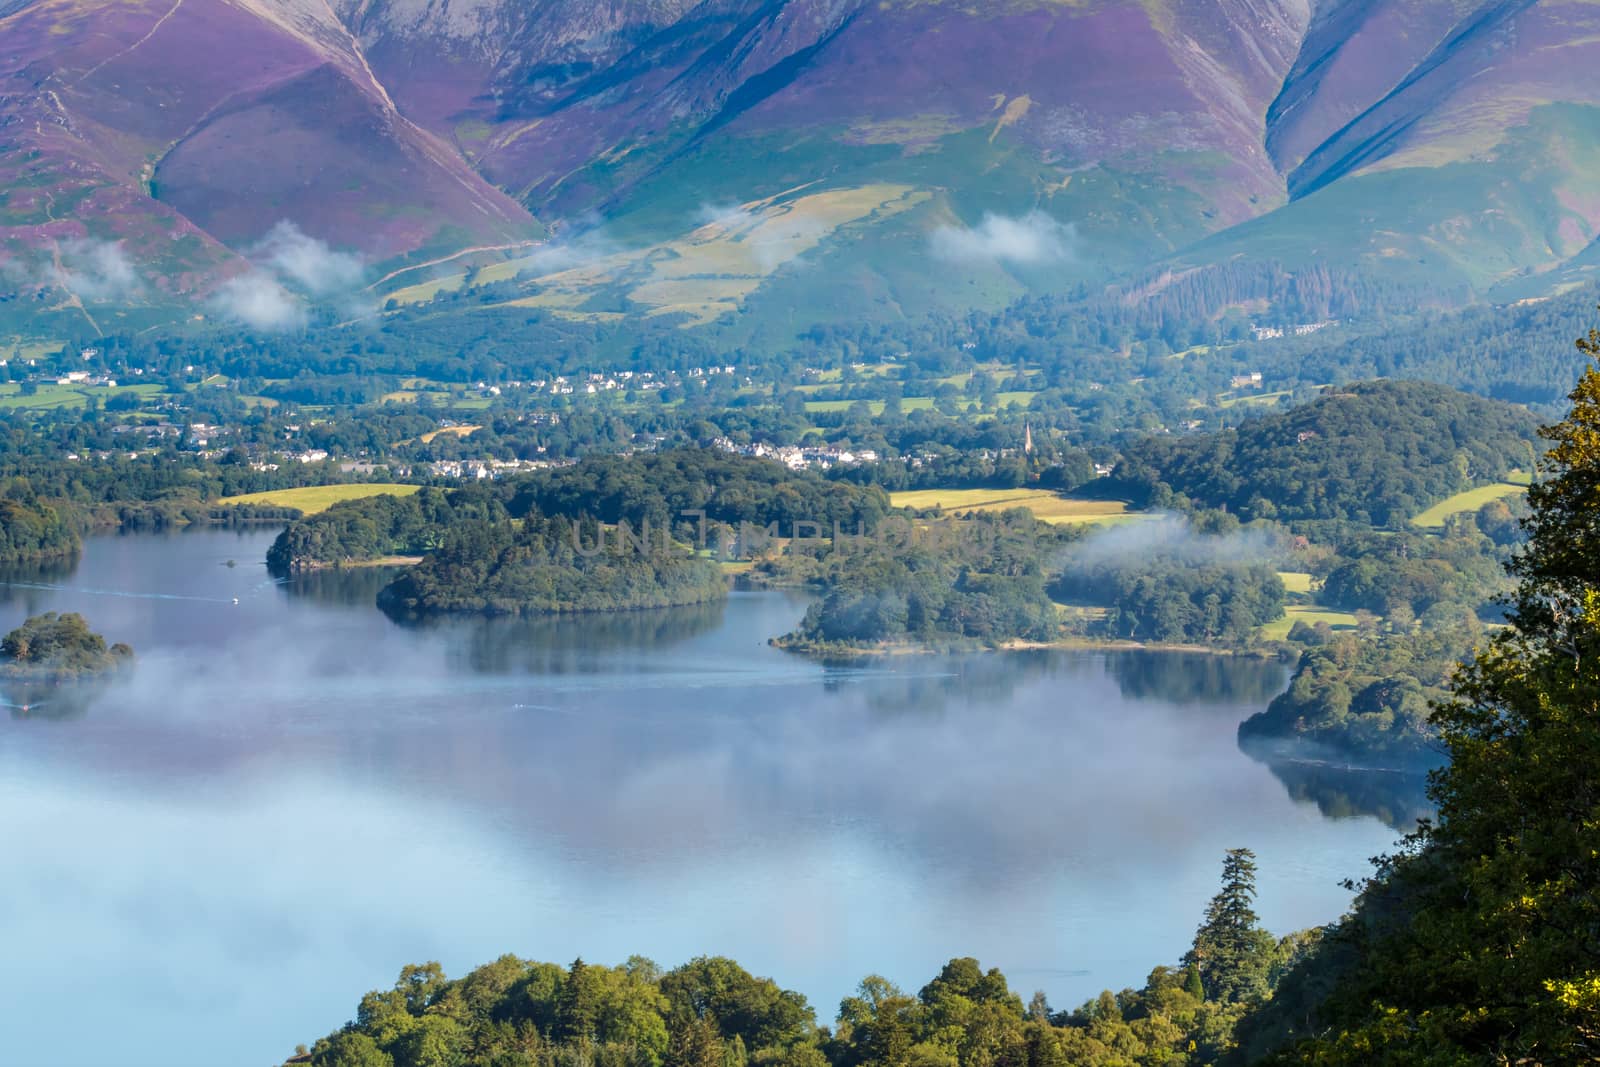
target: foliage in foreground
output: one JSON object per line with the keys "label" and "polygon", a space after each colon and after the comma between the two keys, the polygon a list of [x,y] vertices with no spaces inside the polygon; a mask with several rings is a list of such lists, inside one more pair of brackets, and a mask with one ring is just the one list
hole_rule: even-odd
{"label": "foliage in foreground", "polygon": [[[1544,432],[1554,445],[1529,496],[1528,544],[1510,566],[1519,583],[1509,622],[1453,680],[1454,698],[1436,707],[1433,718],[1452,761],[1431,779],[1438,820],[1412,836],[1399,854],[1383,859],[1352,914],[1326,937],[1322,948],[1285,982],[1280,996],[1242,1031],[1247,1050],[1292,1062],[1323,1064],[1590,1063],[1600,1060],[1600,371],[1591,366],[1573,393],[1570,417]],[[1592,332],[1583,350],[1600,355],[1600,336]]]}
{"label": "foliage in foreground", "polygon": [[1250,852],[1240,849],[1226,855],[1221,892],[1213,899],[1182,967],[1156,967],[1142,990],[1108,991],[1073,1012],[1053,1012],[1041,993],[1025,1005],[998,970],[985,971],[971,958],[953,959],[914,996],[879,976],[869,976],[840,1005],[833,1029],[820,1027],[805,997],[749,973],[726,958],[700,958],[666,973],[638,956],[615,968],[575,961],[569,968],[506,956],[452,982],[435,963],[404,968],[394,988],[363,996],[352,1023],[316,1043],[308,1059],[316,1067],[932,1067],[1107,1067],[1134,1064],[1168,1067],[1215,1062],[1229,1050],[1234,1025],[1311,943],[1306,934],[1276,941],[1260,927],[1253,909],[1255,867]]}

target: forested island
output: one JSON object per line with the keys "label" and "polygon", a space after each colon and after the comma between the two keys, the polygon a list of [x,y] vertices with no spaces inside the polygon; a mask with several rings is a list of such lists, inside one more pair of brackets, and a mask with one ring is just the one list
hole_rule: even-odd
{"label": "forested island", "polygon": [[[1272,563],[1219,559],[1193,559],[1152,547],[1151,552],[1121,554],[1111,558],[1069,562],[1051,589],[1062,602],[1104,605],[1104,615],[1087,627],[1091,634],[1118,639],[1157,643],[1244,647],[1253,641],[1260,627],[1283,616],[1285,588]],[[1205,540],[1197,542],[1205,552]]]}
{"label": "forested island", "polygon": [[960,642],[993,645],[1008,641],[1049,641],[1060,635],[1059,614],[1046,589],[1046,574],[1052,555],[1081,535],[1036,520],[1024,510],[949,519],[919,527],[907,521],[878,529],[870,536],[837,542],[825,541],[793,546],[786,553],[759,561],[751,575],[766,584],[797,584],[820,593],[796,629],[775,642],[782,647],[804,652],[839,653],[907,646],[938,647]]}
{"label": "forested island", "polygon": [[600,522],[530,514],[517,523],[474,520],[455,525],[444,536],[444,543],[385,587],[378,595],[378,605],[389,613],[401,616],[452,613],[503,615],[541,615],[629,610],[698,604],[726,598],[729,582],[716,561],[694,555],[667,539],[636,541],[627,525],[608,531]]}
{"label": "forested island", "polygon": [[103,636],[91,630],[86,620],[79,614],[47,612],[29,618],[0,639],[0,676],[19,681],[64,681],[93,677],[122,669],[133,662],[133,649],[125,643],[108,645]]}

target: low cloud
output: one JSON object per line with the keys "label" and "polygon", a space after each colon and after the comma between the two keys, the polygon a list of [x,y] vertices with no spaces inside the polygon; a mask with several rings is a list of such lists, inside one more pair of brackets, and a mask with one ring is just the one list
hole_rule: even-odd
{"label": "low cloud", "polygon": [[27,250],[20,255],[0,255],[0,279],[7,285],[24,289],[45,288],[63,289],[83,300],[93,302],[133,298],[143,292],[144,282],[121,242],[84,238],[70,238],[46,247]]}
{"label": "low cloud", "polygon": [[51,264],[55,283],[83,299],[92,301],[111,300],[133,296],[143,288],[141,278],[120,242],[80,239],[62,242],[59,251],[59,264]]}
{"label": "low cloud", "polygon": [[307,234],[290,220],[278,222],[262,240],[245,252],[253,267],[248,272],[225,281],[213,294],[209,306],[220,316],[257,330],[276,331],[304,328],[310,318],[309,305],[314,302],[333,307],[338,313],[354,316],[370,309],[370,298],[360,292],[367,275],[367,263],[360,254],[334,250],[327,242]]}
{"label": "low cloud", "polygon": [[303,327],[309,321],[305,302],[271,275],[262,271],[252,271],[246,274],[226,280],[212,295],[210,305],[217,314],[255,329],[266,331],[279,331]]}
{"label": "low cloud", "polygon": [[283,220],[274,227],[252,253],[250,258],[284,282],[318,297],[328,297],[356,290],[364,283],[367,264],[359,254],[334,250],[326,242],[305,233],[291,221]]}
{"label": "low cloud", "polygon": [[1155,558],[1178,560],[1195,565],[1243,562],[1265,562],[1283,559],[1286,548],[1276,535],[1260,530],[1243,530],[1221,536],[1196,532],[1183,516],[1165,513],[1156,519],[1099,529],[1067,552],[1066,561],[1069,566],[1088,567],[1112,563],[1134,563]]}
{"label": "low cloud", "polygon": [[538,247],[517,261],[518,277],[536,278],[567,271],[592,267],[627,250],[609,237],[601,227],[597,225]]}
{"label": "low cloud", "polygon": [[1038,210],[1021,216],[1012,217],[988,213],[976,227],[944,226],[933,232],[930,239],[933,253],[938,258],[957,263],[1001,263],[1026,266],[1060,262],[1071,258],[1075,234],[1073,228]]}

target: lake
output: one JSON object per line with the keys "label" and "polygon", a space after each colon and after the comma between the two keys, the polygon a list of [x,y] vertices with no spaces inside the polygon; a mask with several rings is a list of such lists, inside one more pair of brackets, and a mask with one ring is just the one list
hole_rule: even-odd
{"label": "lake", "polygon": [[1059,1008],[1129,985],[1182,955],[1217,884],[1223,850],[1242,845],[1258,853],[1262,920],[1277,934],[1331,920],[1349,904],[1340,883],[1393,843],[1406,806],[1370,783],[1350,790],[1312,767],[1277,773],[1238,752],[1235,727],[1283,687],[1283,665],[1204,656],[1066,651],[900,657],[871,666],[827,667],[767,647],[804,613],[803,597],[739,592],[724,606],[559,621],[459,620],[417,628],[394,624],[372,605],[381,573],[323,574],[287,585],[271,581],[262,563],[271,531],[91,538],[77,567],[0,582],[3,629],[41,610],[80,610],[108,640],[130,642],[140,657],[133,676],[80,699],[49,698],[0,718],[0,941],[11,978],[0,1005],[7,1063],[267,1066],[349,1019],[364,991],[391,985],[402,964],[438,959],[453,976],[501,954],[616,964],[636,952],[669,967],[700,954],[722,954],[809,996],[822,1021],[871,972],[916,991],[955,955],[1001,967],[1024,998],[1041,988]]}

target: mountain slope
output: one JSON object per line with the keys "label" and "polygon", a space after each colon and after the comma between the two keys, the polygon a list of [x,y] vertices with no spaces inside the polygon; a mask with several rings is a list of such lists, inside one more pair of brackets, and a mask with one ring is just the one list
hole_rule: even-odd
{"label": "mountain slope", "polygon": [[64,241],[115,241],[152,275],[152,286],[180,294],[202,291],[208,276],[239,269],[235,253],[259,241],[283,218],[335,245],[355,247],[376,260],[467,242],[501,242],[529,237],[537,228],[527,210],[483,180],[446,141],[400,114],[343,26],[321,2],[182,0],[84,6],[60,0],[42,0],[10,11],[0,24],[7,46],[0,64],[0,122],[8,133],[0,148],[0,180],[8,191],[0,216],[0,240],[22,262],[59,254]]}

